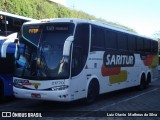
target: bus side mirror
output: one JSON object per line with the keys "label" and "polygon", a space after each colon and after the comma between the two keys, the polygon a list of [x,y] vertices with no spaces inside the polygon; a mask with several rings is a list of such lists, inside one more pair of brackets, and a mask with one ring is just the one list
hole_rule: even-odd
{"label": "bus side mirror", "polygon": [[64,44],[63,51],[63,56],[69,56],[70,54],[70,50],[73,39],[73,36],[69,36],[66,40]]}

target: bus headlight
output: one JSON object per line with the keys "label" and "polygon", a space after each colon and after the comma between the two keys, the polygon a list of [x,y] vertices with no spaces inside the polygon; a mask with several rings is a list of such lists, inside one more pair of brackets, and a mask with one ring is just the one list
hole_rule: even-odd
{"label": "bus headlight", "polygon": [[13,85],[14,87],[21,88],[23,87],[21,84],[17,83],[14,82]]}
{"label": "bus headlight", "polygon": [[63,86],[57,86],[52,88],[53,91],[58,91],[67,89],[69,86],[65,85],[61,85]]}

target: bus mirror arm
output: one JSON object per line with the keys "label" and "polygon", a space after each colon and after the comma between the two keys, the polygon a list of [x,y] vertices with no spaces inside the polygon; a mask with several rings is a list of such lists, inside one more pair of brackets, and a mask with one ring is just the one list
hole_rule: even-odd
{"label": "bus mirror arm", "polygon": [[63,56],[69,56],[70,52],[71,45],[73,40],[73,36],[69,36],[66,40],[64,44],[63,51]]}
{"label": "bus mirror arm", "polygon": [[19,39],[17,37],[14,41],[14,43],[18,43]]}

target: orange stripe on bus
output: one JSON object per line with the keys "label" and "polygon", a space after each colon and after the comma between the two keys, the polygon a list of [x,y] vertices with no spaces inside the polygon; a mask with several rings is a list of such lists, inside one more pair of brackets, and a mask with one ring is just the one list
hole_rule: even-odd
{"label": "orange stripe on bus", "polygon": [[120,67],[105,67],[103,64],[101,70],[102,76],[110,76],[119,74],[121,69]]}
{"label": "orange stripe on bus", "polygon": [[143,59],[143,62],[145,66],[150,66],[151,65],[154,58],[154,56],[152,55],[147,55],[147,57],[144,61]]}

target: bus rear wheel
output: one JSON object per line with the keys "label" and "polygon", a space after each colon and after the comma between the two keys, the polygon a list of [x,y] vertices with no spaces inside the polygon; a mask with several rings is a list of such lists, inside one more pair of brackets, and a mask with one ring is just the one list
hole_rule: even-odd
{"label": "bus rear wheel", "polygon": [[87,95],[86,102],[87,104],[91,104],[95,101],[99,94],[99,84],[97,80],[92,80],[89,85]]}
{"label": "bus rear wheel", "polygon": [[141,91],[145,89],[146,87],[146,81],[144,73],[141,77],[140,85],[138,87],[139,90]]}
{"label": "bus rear wheel", "polygon": [[150,83],[151,83],[151,76],[150,72],[147,76],[146,87],[147,88],[148,88]]}

